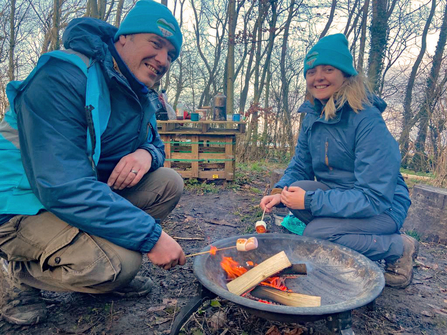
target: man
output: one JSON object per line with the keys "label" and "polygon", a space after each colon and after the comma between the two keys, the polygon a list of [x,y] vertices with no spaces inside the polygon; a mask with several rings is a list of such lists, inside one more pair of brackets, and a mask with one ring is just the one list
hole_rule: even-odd
{"label": "man", "polygon": [[2,309],[3,318],[10,323],[30,325],[43,321],[46,317],[45,305],[40,296],[40,290],[85,292],[95,294],[112,292],[122,296],[140,296],[149,292],[152,286],[151,279],[136,276],[145,252],[151,262],[167,270],[186,261],[182,248],[159,225],[176,206],[183,190],[183,180],[175,171],[164,168],[164,147],[156,129],[154,104],[157,94],[149,88],[160,80],[180,53],[182,37],[177,21],[165,6],[150,0],[140,0],[129,13],[118,29],[102,21],[89,18],[75,19],[68,26],[63,37],[65,51],[46,58],[24,83],[10,85],[10,109],[0,127],[0,255],[7,260],[4,267],[12,285]]}

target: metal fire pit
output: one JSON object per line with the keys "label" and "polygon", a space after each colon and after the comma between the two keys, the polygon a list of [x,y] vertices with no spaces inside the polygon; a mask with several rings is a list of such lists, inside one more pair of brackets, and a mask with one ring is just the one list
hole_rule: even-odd
{"label": "metal fire pit", "polygon": [[[212,298],[217,295],[230,301],[258,316],[268,319],[283,322],[306,322],[326,319],[327,325],[331,331],[337,334],[353,334],[351,327],[351,310],[367,305],[372,308],[374,301],[381,293],[385,283],[383,273],[376,264],[364,256],[352,250],[327,241],[288,234],[257,234],[259,245],[257,249],[249,252],[239,252],[235,249],[226,250],[214,256],[208,254],[197,256],[194,262],[194,272],[202,286],[201,295],[192,299],[188,305],[183,308],[174,322],[171,334],[176,334],[187,319],[201,304],[204,300]],[[266,304],[232,294],[226,287],[226,274],[220,265],[221,255],[231,257],[242,265],[247,261],[259,263],[281,251],[285,251],[291,263],[306,263],[308,275],[287,279],[286,286],[296,293],[321,296],[321,307],[294,307]],[[237,238],[247,238],[254,235],[246,235],[232,237],[217,241],[212,244],[218,248],[235,246]],[[203,251],[209,250],[208,246]]]}

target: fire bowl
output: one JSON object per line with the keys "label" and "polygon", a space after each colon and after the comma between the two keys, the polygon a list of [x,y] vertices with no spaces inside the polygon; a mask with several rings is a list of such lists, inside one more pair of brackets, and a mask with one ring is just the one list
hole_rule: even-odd
{"label": "fire bowl", "polygon": [[[219,296],[257,313],[261,317],[264,311],[268,318],[280,320],[285,318],[271,316],[290,316],[320,316],[331,315],[346,312],[366,305],[374,301],[381,293],[385,284],[383,273],[375,263],[359,253],[345,247],[323,240],[288,234],[256,234],[259,244],[257,249],[246,252],[238,252],[235,248],[219,252],[215,255],[205,254],[196,257],[194,261],[194,272],[199,281],[205,288]],[[284,251],[292,263],[306,263],[308,275],[286,279],[286,286],[296,293],[319,296],[321,297],[321,307],[294,307],[272,304],[267,304],[236,295],[228,291],[226,287],[227,281],[225,272],[220,265],[222,256],[231,257],[242,265],[249,261],[260,263],[281,251]],[[254,235],[242,235],[228,238],[214,242],[213,245],[218,248],[235,246],[237,238],[247,238]],[[210,250],[209,246],[202,251]]]}

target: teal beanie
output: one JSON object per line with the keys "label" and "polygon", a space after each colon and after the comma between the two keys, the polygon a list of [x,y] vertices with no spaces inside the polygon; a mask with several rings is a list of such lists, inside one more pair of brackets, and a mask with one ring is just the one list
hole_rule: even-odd
{"label": "teal beanie", "polygon": [[304,61],[304,78],[308,70],[320,65],[330,65],[340,70],[348,75],[354,76],[358,74],[353,65],[353,58],[348,47],[348,42],[344,34],[339,33],[337,34],[329,35],[321,39],[307,54]]}
{"label": "teal beanie", "polygon": [[114,40],[117,41],[120,35],[136,34],[141,33],[152,33],[160,36],[168,40],[174,47],[176,51],[175,57],[171,60],[173,61],[178,58],[181,50],[182,42],[183,41],[181,32],[177,21],[171,12],[166,6],[151,0],[141,0],[136,3],[133,9],[129,12],[121,24],[115,36]]}

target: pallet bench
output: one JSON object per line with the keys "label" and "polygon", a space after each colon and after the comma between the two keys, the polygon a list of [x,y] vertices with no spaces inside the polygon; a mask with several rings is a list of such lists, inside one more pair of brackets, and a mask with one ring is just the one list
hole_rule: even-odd
{"label": "pallet bench", "polygon": [[179,120],[173,120],[171,121],[158,121],[158,130],[161,138],[165,145],[166,158],[164,166],[170,168],[174,169],[181,174],[183,178],[192,178],[212,180],[217,179],[234,180],[235,164],[236,135],[245,132],[245,123],[241,122],[221,121],[201,121]]}

